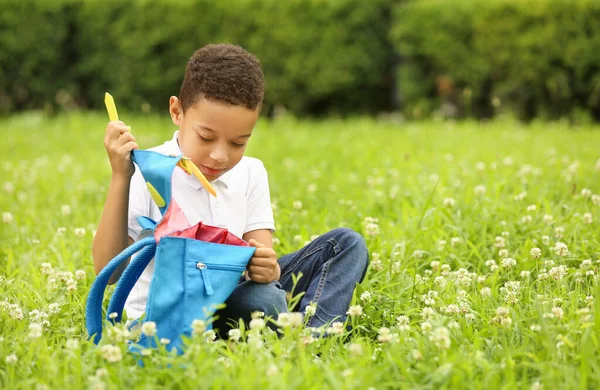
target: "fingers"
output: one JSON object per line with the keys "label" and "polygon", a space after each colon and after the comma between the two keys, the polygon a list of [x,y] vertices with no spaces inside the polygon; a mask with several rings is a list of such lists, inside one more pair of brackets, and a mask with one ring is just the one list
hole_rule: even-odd
{"label": "fingers", "polygon": [[267,247],[263,244],[259,242],[254,239],[250,239],[249,244],[257,248],[265,248]]}
{"label": "fingers", "polygon": [[265,268],[259,267],[256,268],[252,267],[250,267],[254,269],[253,270],[249,270],[248,273],[248,277],[253,281],[259,283],[268,283],[272,281],[273,279],[273,271]]}
{"label": "fingers", "polygon": [[275,260],[276,261],[277,256],[275,250],[271,248],[265,248],[267,247],[263,248],[258,248],[256,249],[252,260],[257,259],[270,259],[271,261]]}

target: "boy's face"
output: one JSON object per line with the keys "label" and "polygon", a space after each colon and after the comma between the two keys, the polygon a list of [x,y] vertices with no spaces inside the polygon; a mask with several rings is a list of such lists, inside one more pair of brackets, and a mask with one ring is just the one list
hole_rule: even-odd
{"label": "boy's face", "polygon": [[170,100],[170,113],[174,124],[179,126],[179,145],[183,155],[190,158],[206,177],[209,181],[213,181],[234,167],[243,157],[248,142],[259,115],[259,109],[251,110],[245,107],[214,101],[207,100],[203,98],[183,112],[181,104],[178,98],[174,96]]}

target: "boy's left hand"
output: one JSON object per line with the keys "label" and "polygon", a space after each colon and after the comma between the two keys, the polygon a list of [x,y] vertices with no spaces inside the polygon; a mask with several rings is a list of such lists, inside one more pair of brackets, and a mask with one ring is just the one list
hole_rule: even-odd
{"label": "boy's left hand", "polygon": [[276,252],[271,248],[269,248],[254,239],[250,239],[249,244],[257,248],[247,268],[248,272],[248,277],[255,282],[260,283],[269,283],[279,279],[281,271],[277,259]]}

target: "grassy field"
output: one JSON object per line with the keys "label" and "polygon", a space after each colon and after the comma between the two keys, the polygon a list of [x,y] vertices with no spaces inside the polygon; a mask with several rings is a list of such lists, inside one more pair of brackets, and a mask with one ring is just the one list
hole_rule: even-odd
{"label": "grassy field", "polygon": [[[239,341],[209,341],[198,335],[184,357],[174,357],[162,351],[151,352],[143,369],[127,351],[122,332],[114,332],[98,348],[86,340],[84,304],[94,277],[91,254],[92,235],[99,219],[111,171],[103,145],[105,114],[76,114],[51,119],[32,113],[0,120],[2,167],[0,195],[0,389],[71,388],[248,388],[317,389],[466,388],[583,389],[600,387],[599,246],[600,168],[600,128],[570,128],[565,124],[521,124],[506,120],[489,123],[397,123],[365,119],[298,122],[289,119],[258,123],[247,154],[262,159],[268,169],[277,228],[275,249],[280,255],[299,248],[313,236],[342,225],[364,233],[372,258],[366,280],[357,288],[355,301],[354,331],[312,340],[301,327],[285,329],[281,339],[267,332],[251,342]],[[122,115],[144,149],[169,140],[175,127],[165,118]]]}

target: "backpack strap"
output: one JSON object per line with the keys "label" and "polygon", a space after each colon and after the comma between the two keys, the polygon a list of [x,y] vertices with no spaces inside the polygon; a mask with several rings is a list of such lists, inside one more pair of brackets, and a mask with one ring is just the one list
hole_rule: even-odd
{"label": "backpack strap", "polygon": [[128,247],[108,263],[95,279],[88,296],[86,307],[86,326],[89,338],[93,337],[96,344],[99,342],[102,336],[102,304],[106,287],[111,276],[121,263],[145,247],[155,245],[154,237],[146,237]]}
{"label": "backpack strap", "polygon": [[[150,262],[155,257],[156,251],[156,243],[153,239],[153,243],[143,248],[139,253],[131,262],[125,270],[119,280],[116,288],[114,291],[108,307],[106,319],[116,322],[121,322],[123,309],[127,299],[132,289]],[[114,320],[109,318],[110,313],[117,313],[117,316]],[[153,231],[148,232],[153,233]]]}

